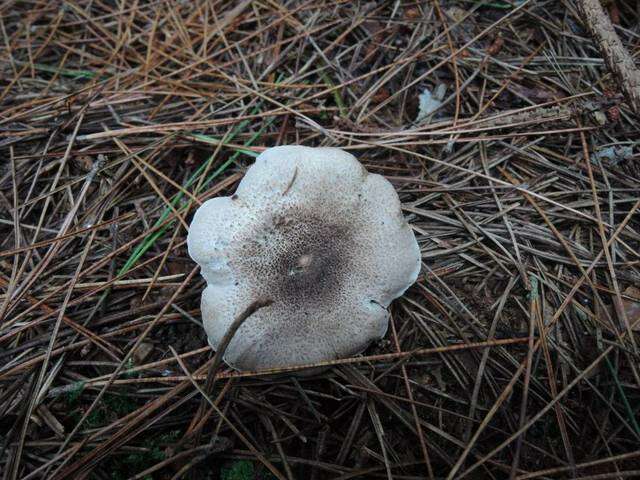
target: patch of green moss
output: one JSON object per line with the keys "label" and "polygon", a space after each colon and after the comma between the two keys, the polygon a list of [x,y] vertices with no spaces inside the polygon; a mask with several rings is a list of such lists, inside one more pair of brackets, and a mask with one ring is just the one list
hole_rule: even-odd
{"label": "patch of green moss", "polygon": [[221,469],[221,480],[254,480],[254,463],[246,460],[239,460],[232,463],[230,467]]}
{"label": "patch of green moss", "polygon": [[[165,459],[164,446],[173,443],[179,437],[180,433],[177,429],[158,436],[152,436],[145,440],[145,444],[149,446],[149,449],[142,451],[134,452],[124,456],[115,456],[109,459],[109,471],[112,480],[125,480],[133,475],[137,472],[143,471],[149,468]],[[146,475],[142,480],[153,480],[153,475]]]}

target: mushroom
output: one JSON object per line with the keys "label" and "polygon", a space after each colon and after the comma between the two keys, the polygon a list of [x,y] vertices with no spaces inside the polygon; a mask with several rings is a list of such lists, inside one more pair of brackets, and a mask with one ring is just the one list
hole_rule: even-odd
{"label": "mushroom", "polygon": [[251,370],[309,364],[346,357],[363,351],[370,343],[383,337],[388,327],[388,305],[416,281],[421,265],[421,255],[415,236],[402,214],[400,201],[392,185],[383,176],[368,173],[353,155],[336,148],[314,148],[299,146],[280,146],[265,150],[247,171],[233,196],[210,199],[200,206],[193,219],[188,236],[188,253],[200,266],[208,287],[202,292],[201,307],[203,322],[211,346],[216,349],[235,317],[256,298],[270,298],[272,303],[252,314],[240,327],[224,352],[224,361],[237,370]]}

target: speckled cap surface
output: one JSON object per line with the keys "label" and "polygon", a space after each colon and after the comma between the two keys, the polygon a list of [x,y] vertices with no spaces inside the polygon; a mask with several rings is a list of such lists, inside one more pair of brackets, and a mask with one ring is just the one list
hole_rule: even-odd
{"label": "speckled cap surface", "polygon": [[224,360],[235,369],[249,370],[307,364],[349,356],[361,352],[372,342],[383,337],[388,329],[388,305],[416,281],[420,268],[420,252],[414,234],[402,215],[399,198],[392,185],[380,175],[368,173],[355,157],[337,148],[314,148],[299,146],[281,146],[265,150],[248,170],[233,196],[210,199],[196,211],[188,236],[189,255],[201,266],[201,272],[208,283],[201,300],[202,318],[211,346],[215,349],[236,316],[257,298],[270,298],[274,303],[256,312],[244,322],[227,348]]}

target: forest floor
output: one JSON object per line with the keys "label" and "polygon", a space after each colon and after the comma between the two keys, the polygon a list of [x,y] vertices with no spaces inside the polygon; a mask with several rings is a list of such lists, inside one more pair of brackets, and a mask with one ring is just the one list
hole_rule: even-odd
{"label": "forest floor", "polygon": [[[640,478],[640,303],[640,174],[639,123],[570,0],[381,2],[243,1],[5,0],[0,5],[0,469],[1,479],[226,479],[563,479]],[[385,175],[395,186],[422,250],[423,268],[417,283],[392,304],[388,335],[363,353],[313,376],[235,374],[222,364],[208,389],[205,380],[214,358],[201,325],[199,299],[205,283],[186,250],[186,230],[196,208],[207,198],[231,194],[255,157],[267,147],[283,144],[342,147],[357,156],[369,171]],[[603,2],[627,51],[638,54],[640,16],[634,1]]]}

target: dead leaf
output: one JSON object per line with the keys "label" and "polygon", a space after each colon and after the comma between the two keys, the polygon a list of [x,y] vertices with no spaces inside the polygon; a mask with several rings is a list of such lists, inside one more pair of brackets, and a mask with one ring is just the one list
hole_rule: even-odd
{"label": "dead leaf", "polygon": [[504,44],[504,39],[502,35],[498,34],[495,38],[491,45],[487,48],[487,54],[491,56],[495,56],[499,53],[502,48]]}
{"label": "dead leaf", "polygon": [[89,171],[93,168],[94,162],[92,158],[88,155],[78,155],[75,160],[78,165],[79,166],[85,171]]}
{"label": "dead leaf", "polygon": [[373,95],[372,100],[375,103],[380,103],[384,101],[389,98],[390,94],[388,90],[384,88],[381,88]]}
{"label": "dead leaf", "polygon": [[144,361],[149,355],[153,351],[154,345],[147,342],[142,342],[135,351],[133,355],[135,363],[139,365],[143,363]]}
{"label": "dead leaf", "polygon": [[622,293],[627,297],[631,297],[636,300],[627,299],[623,299],[622,304],[628,321],[633,331],[640,331],[640,288],[634,286],[630,286]]}
{"label": "dead leaf", "polygon": [[408,7],[404,12],[404,16],[406,21],[409,21],[418,19],[422,17],[422,14],[418,8],[414,7]]}

